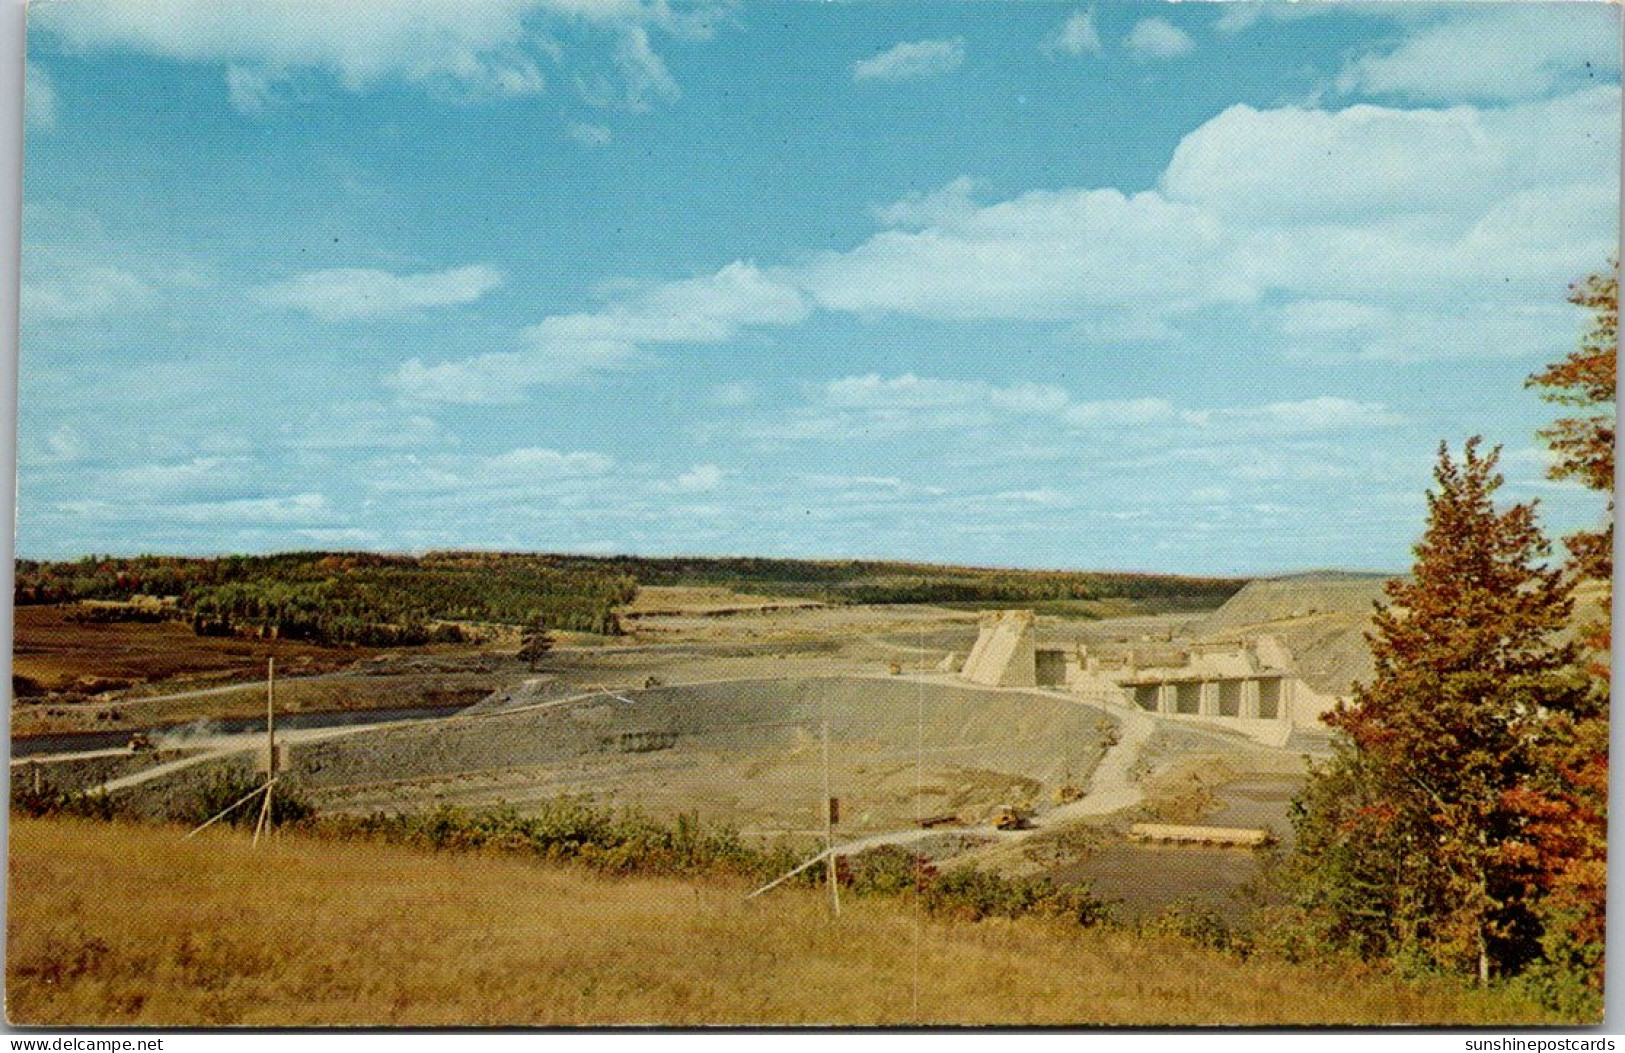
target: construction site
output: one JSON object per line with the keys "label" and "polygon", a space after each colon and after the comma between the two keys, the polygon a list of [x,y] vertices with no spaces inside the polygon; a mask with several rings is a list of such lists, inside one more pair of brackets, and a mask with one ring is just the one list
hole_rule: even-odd
{"label": "construction site", "polygon": [[[826,795],[839,799],[840,822],[826,832],[837,855],[900,844],[944,867],[963,862],[1014,874],[1087,882],[1130,914],[1191,900],[1229,912],[1236,891],[1255,876],[1259,849],[1291,837],[1286,812],[1309,759],[1330,746],[1320,718],[1368,669],[1361,632],[1382,584],[1378,578],[1313,577],[1252,583],[1216,611],[1090,620],[1042,617],[1023,609],[979,612],[920,606],[833,606],[647,590],[630,636],[558,647],[534,670],[490,647],[423,658],[373,659],[362,672],[326,674],[329,694],[385,676],[403,684],[417,677],[484,686],[473,705],[320,721],[285,715],[276,735],[277,776],[323,812],[365,814],[532,805],[570,795],[663,817],[693,813],[764,841],[821,838]],[[144,732],[143,746],[66,744],[14,754],[14,775],[119,795],[126,805],[158,817],[222,772],[266,772],[264,721],[202,722]],[[279,689],[293,694],[302,682],[290,677]]]}

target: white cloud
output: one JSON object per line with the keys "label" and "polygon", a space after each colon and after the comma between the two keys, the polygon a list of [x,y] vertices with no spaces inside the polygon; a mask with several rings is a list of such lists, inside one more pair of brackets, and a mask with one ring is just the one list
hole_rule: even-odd
{"label": "white cloud", "polygon": [[1223,266],[1224,232],[1218,218],[1150,191],[1128,196],[1114,189],[1031,192],[955,216],[944,215],[922,230],[885,230],[853,250],[818,256],[799,270],[802,282],[825,308],[863,313],[891,311],[955,319],[1026,318],[1086,318],[1091,308],[1108,305],[1172,304],[1193,298],[1231,300],[1251,297],[1251,286],[1233,281]]}
{"label": "white cloud", "polygon": [[136,518],[161,517],[188,524],[257,526],[310,524],[330,521],[336,513],[325,494],[305,492],[288,496],[234,499],[217,501],[196,501],[132,507],[129,503],[93,501],[64,503],[60,508],[80,516],[120,521],[127,519],[134,511]]}
{"label": "white cloud", "polygon": [[299,309],[321,318],[332,320],[372,318],[408,313],[435,307],[445,307],[471,303],[499,287],[504,279],[500,271],[487,266],[473,265],[436,272],[400,275],[376,269],[340,268],[308,272],[261,289],[259,296],[263,302]]}
{"label": "white cloud", "polygon": [[405,396],[416,400],[469,403],[518,401],[528,386],[570,380],[635,363],[647,347],[671,344],[713,344],[730,340],[742,326],[796,324],[809,312],[802,293],[759,270],[754,264],[738,260],[710,276],[667,283],[601,311],[552,316],[522,331],[524,351],[492,353],[429,367],[416,358],[405,363],[388,381]]}
{"label": "white cloud", "polygon": [[78,462],[90,452],[90,446],[71,425],[60,425],[52,430],[23,461],[27,464],[60,464]]}
{"label": "white cloud", "polygon": [[501,495],[516,497],[566,493],[573,487],[597,484],[616,465],[612,457],[593,451],[563,451],[542,447],[522,447],[491,455],[477,454],[441,453],[426,456],[413,453],[389,454],[366,463],[369,487],[380,493],[435,495],[476,503]]}
{"label": "white cloud", "polygon": [[[1129,194],[1110,188],[1044,189],[981,205],[972,198],[975,182],[963,176],[934,191],[913,194],[875,213],[886,227],[857,245],[769,270],[739,261],[709,276],[656,285],[593,311],[556,315],[523,330],[520,347],[433,366],[413,358],[389,380],[411,400],[470,403],[520,401],[528,388],[645,363],[660,346],[724,343],[749,327],[798,325],[812,309],[961,321],[1035,320],[1067,323],[1077,339],[1143,343],[1172,341],[1213,313],[1274,303],[1256,316],[1275,327],[1277,353],[1341,354],[1393,359],[1471,353],[1474,347],[1512,355],[1545,354],[1566,329],[1525,306],[1606,259],[1616,243],[1619,89],[1610,87],[1498,109],[1404,110],[1363,104],[1332,112],[1292,106],[1269,110],[1233,106],[1186,135],[1155,188]],[[930,385],[919,380],[893,397],[930,398]],[[816,434],[827,419],[793,425]]]}
{"label": "white cloud", "polygon": [[1537,5],[1509,4],[1471,5],[1449,13],[1442,23],[1416,28],[1394,49],[1352,58],[1339,75],[1335,83],[1339,91],[1398,96],[1424,102],[1501,102],[1537,97],[1557,89],[1609,82],[1619,75],[1619,11],[1616,4]]}
{"label": "white cloud", "polygon": [[593,475],[607,471],[614,463],[611,458],[594,452],[579,452],[563,453],[548,448],[527,447],[513,450],[488,459],[483,466],[483,476],[488,479],[506,480],[515,478]]}
{"label": "white cloud", "polygon": [[676,85],[648,41],[651,28],[683,40],[703,37],[710,22],[710,7],[676,15],[666,3],[635,0],[471,0],[456,4],[432,0],[258,0],[250,5],[209,0],[149,0],[134,5],[120,0],[77,0],[73,3],[38,5],[31,12],[31,27],[54,39],[64,51],[134,50],[178,61],[218,64],[229,69],[228,85],[234,105],[249,111],[272,102],[275,85],[313,74],[331,78],[348,91],[366,91],[388,80],[401,80],[461,98],[496,98],[535,94],[544,88],[541,60],[557,61],[561,54],[546,32],[548,23],[586,26],[613,40],[609,61],[617,71],[616,92],[625,103],[636,107],[676,95]]}
{"label": "white cloud", "polygon": [[963,39],[929,40],[900,43],[886,51],[867,59],[856,62],[852,67],[853,78],[857,81],[896,81],[927,78],[946,74],[960,68],[966,55]]}
{"label": "white cloud", "polygon": [[716,491],[723,481],[724,472],[714,464],[697,465],[674,480],[674,486],[677,491],[685,493],[696,493]]}
{"label": "white cloud", "polygon": [[721,407],[736,408],[751,404],[755,398],[755,391],[749,384],[741,382],[732,382],[716,386],[711,393],[711,404]]}
{"label": "white cloud", "polygon": [[663,61],[650,47],[647,31],[642,26],[632,26],[624,33],[615,50],[615,60],[625,80],[625,104],[633,110],[646,110],[654,100],[672,101],[680,96],[680,89],[669,73]]}
{"label": "white cloud", "polygon": [[891,378],[872,373],[830,381],[822,387],[823,400],[830,405],[841,407],[896,408],[928,408],[982,405],[1015,412],[1052,412],[1067,404],[1067,393],[1059,387],[1034,383],[1021,383],[999,386],[977,381],[950,380],[922,377],[910,373]]}
{"label": "white cloud", "polygon": [[228,96],[233,107],[244,114],[260,114],[272,108],[277,102],[276,82],[262,70],[234,65],[229,65],[225,72]]}
{"label": "white cloud", "polygon": [[790,414],[763,421],[749,431],[753,438],[770,441],[816,441],[856,435],[885,436],[950,431],[998,435],[1007,442],[1013,431],[1029,427],[1049,434],[1110,435],[1113,440],[1231,442],[1263,437],[1277,439],[1397,426],[1403,419],[1383,405],[1335,396],[1206,409],[1182,408],[1164,398],[1078,400],[1060,386],[1027,382],[1001,383],[930,377],[907,373],[891,377],[870,374],[838,378],[810,389],[807,403]]}
{"label": "white cloud", "polygon": [[1261,0],[1223,0],[1221,14],[1214,24],[1215,29],[1221,33],[1232,34],[1248,29],[1264,17],[1267,8],[1279,7],[1284,5],[1266,3]]}
{"label": "white cloud", "polygon": [[80,322],[152,306],[157,296],[150,282],[128,270],[117,267],[95,265],[51,271],[37,276],[30,272],[36,269],[25,264],[20,291],[20,317],[24,323],[59,322]]}
{"label": "white cloud", "polygon": [[1340,397],[1322,396],[1304,400],[1275,402],[1253,407],[1230,408],[1208,411],[1187,411],[1181,415],[1182,422],[1194,426],[1221,430],[1227,435],[1259,435],[1275,437],[1334,432],[1367,428],[1382,428],[1399,424],[1403,418],[1377,403],[1361,402]]}
{"label": "white cloud", "polygon": [[1610,182],[1599,176],[1617,168],[1619,89],[1604,88],[1506,109],[1402,109],[1360,104],[1336,111],[1288,107],[1262,111],[1240,105],[1229,108],[1183,138],[1159,184],[1168,197],[1259,222],[1330,220],[1373,229],[1380,236],[1382,222],[1403,215],[1481,216],[1499,200],[1521,190]]}
{"label": "white cloud", "polygon": [[1326,358],[1357,358],[1397,362],[1449,358],[1511,357],[1553,359],[1566,352],[1583,323],[1578,310],[1560,302],[1513,305],[1469,300],[1457,303],[1399,308],[1357,301],[1307,300],[1289,304],[1277,313],[1277,326],[1294,354]]}
{"label": "white cloud", "polygon": [[976,209],[972,196],[977,187],[977,181],[967,176],[961,176],[939,188],[927,191],[914,191],[894,203],[873,210],[875,217],[883,225],[910,228],[920,228],[954,221],[970,216]]}
{"label": "white cloud", "polygon": [[335,512],[326,496],[320,493],[307,492],[285,497],[258,498],[215,502],[202,502],[174,507],[174,511],[180,518],[204,521],[233,520],[237,521],[279,523],[301,523],[323,521],[333,516]]}
{"label": "white cloud", "polygon": [[1068,424],[1086,428],[1161,424],[1177,421],[1181,414],[1171,402],[1160,398],[1140,398],[1136,399],[1100,401],[1068,404],[1062,417]]}
{"label": "white cloud", "polygon": [[1133,57],[1142,60],[1164,60],[1182,56],[1194,50],[1195,44],[1189,35],[1163,17],[1150,17],[1137,22],[1123,44]]}
{"label": "white cloud", "polygon": [[[1069,321],[1080,339],[1147,342],[1171,340],[1202,310],[1265,300],[1361,303],[1369,319],[1387,317],[1415,332],[1440,329],[1437,319],[1460,320],[1463,346],[1492,334],[1512,338],[1497,348],[1526,355],[1534,349],[1509,313],[1594,267],[1612,251],[1617,220],[1619,90],[1603,88],[1501,109],[1408,110],[1362,105],[1331,112],[1292,106],[1267,111],[1236,105],[1184,137],[1155,189],[1128,196],[1111,188],[1035,191],[980,206],[969,198],[970,181],[959,179],[933,194],[915,194],[878,214],[892,225],[847,251],[824,253],[785,273],[830,310],[964,320],[1045,319]],[[1394,330],[1367,349],[1385,357],[1422,352],[1414,340]],[[1322,307],[1304,306],[1289,323],[1291,336],[1304,334]],[[1461,303],[1472,304],[1473,316],[1460,318]]]}
{"label": "white cloud", "polygon": [[45,69],[36,62],[29,62],[26,68],[24,93],[24,107],[25,119],[29,124],[39,128],[50,129],[56,126],[58,103],[53,81]]}
{"label": "white cloud", "polygon": [[1076,11],[1045,43],[1046,50],[1064,52],[1071,55],[1098,54],[1104,49],[1094,22],[1094,9]]}
{"label": "white cloud", "polygon": [[288,446],[305,450],[349,450],[423,447],[451,442],[452,438],[430,417],[416,413],[403,413],[398,409],[376,401],[336,402],[322,407],[309,415],[297,426],[284,425]]}
{"label": "white cloud", "polygon": [[577,141],[585,145],[594,147],[606,145],[612,141],[613,135],[611,130],[606,126],[578,122],[570,124],[567,129],[570,136]]}

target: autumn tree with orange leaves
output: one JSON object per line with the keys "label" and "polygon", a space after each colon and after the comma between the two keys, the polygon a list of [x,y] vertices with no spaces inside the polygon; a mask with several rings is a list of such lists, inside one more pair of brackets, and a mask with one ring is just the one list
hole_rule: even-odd
{"label": "autumn tree with orange leaves", "polygon": [[1298,904],[1325,941],[1363,954],[1474,972],[1482,982],[1517,970],[1538,956],[1540,928],[1532,909],[1524,864],[1506,851],[1523,836],[1524,818],[1506,798],[1532,773],[1542,713],[1575,709],[1586,689],[1574,672],[1574,647],[1553,641],[1573,611],[1569,583],[1560,569],[1542,566],[1551,546],[1538,527],[1533,503],[1496,508],[1498,450],[1483,452],[1474,438],[1458,461],[1441,445],[1426,527],[1411,578],[1389,582],[1368,636],[1377,675],[1327,718],[1342,735],[1335,758],[1313,773],[1296,815]]}
{"label": "autumn tree with orange leaves", "polygon": [[1389,582],[1368,636],[1377,675],[1326,718],[1340,733],[1333,759],[1315,767],[1293,813],[1298,846],[1286,870],[1301,931],[1319,943],[1390,961],[1469,971],[1481,981],[1515,975],[1549,1003],[1582,1018],[1600,1013],[1606,880],[1608,627],[1592,623],[1576,644],[1563,640],[1574,611],[1573,587],[1581,579],[1611,581],[1615,361],[1617,345],[1617,275],[1593,276],[1572,288],[1571,300],[1595,313],[1580,350],[1531,378],[1554,401],[1589,412],[1560,420],[1542,433],[1559,457],[1550,473],[1608,493],[1608,526],[1568,537],[1569,566],[1554,565],[1532,503],[1496,507],[1498,449],[1481,453],[1479,439],[1469,441],[1459,461],[1441,446],[1427,524],[1410,580]]}
{"label": "autumn tree with orange leaves", "polygon": [[1562,418],[1541,433],[1558,457],[1548,474],[1557,479],[1573,479],[1608,496],[1605,526],[1566,537],[1574,579],[1597,581],[1605,585],[1599,612],[1582,626],[1581,640],[1590,652],[1587,667],[1594,681],[1589,706],[1578,711],[1551,713],[1535,752],[1535,767],[1528,781],[1508,792],[1507,804],[1525,817],[1524,837],[1509,849],[1525,868],[1538,896],[1537,912],[1542,924],[1543,959],[1535,971],[1559,1001],[1574,1002],[1574,987],[1593,1002],[1602,995],[1605,960],[1610,631],[1615,405],[1618,339],[1618,268],[1592,276],[1572,287],[1570,301],[1592,312],[1592,324],[1575,352],[1529,379],[1530,385],[1545,388],[1548,400],[1580,410],[1583,415]]}

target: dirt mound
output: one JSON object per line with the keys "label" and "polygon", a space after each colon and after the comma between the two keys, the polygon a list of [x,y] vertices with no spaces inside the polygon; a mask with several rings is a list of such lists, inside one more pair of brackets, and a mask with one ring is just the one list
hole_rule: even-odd
{"label": "dirt mound", "polygon": [[1253,581],[1200,624],[1200,634],[1207,639],[1273,635],[1291,652],[1299,675],[1317,692],[1347,696],[1355,682],[1370,680],[1374,669],[1365,637],[1375,602],[1383,599],[1386,575],[1321,573]]}
{"label": "dirt mound", "polygon": [[1252,581],[1203,621],[1200,631],[1207,636],[1270,623],[1329,614],[1366,618],[1371,612],[1373,602],[1382,599],[1386,575],[1322,573]]}

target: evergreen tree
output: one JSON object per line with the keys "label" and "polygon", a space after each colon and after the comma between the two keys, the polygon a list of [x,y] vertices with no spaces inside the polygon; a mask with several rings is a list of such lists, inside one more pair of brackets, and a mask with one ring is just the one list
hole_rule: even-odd
{"label": "evergreen tree", "polygon": [[1411,578],[1389,583],[1368,636],[1376,667],[1374,680],[1326,718],[1342,735],[1335,758],[1314,772],[1294,816],[1299,844],[1293,867],[1298,903],[1328,942],[1363,952],[1476,971],[1481,981],[1539,955],[1539,925],[1532,913],[1527,871],[1515,849],[1525,837],[1526,816],[1510,805],[1508,795],[1526,782],[1534,766],[1533,749],[1549,714],[1582,708],[1585,689],[1573,674],[1574,647],[1553,641],[1573,609],[1569,583],[1560,569],[1541,565],[1550,550],[1530,503],[1496,510],[1498,449],[1482,455],[1474,438],[1458,464],[1441,445],[1426,527]]}
{"label": "evergreen tree", "polygon": [[538,671],[547,654],[554,648],[555,640],[549,632],[544,617],[537,616],[523,635],[518,657],[527,662],[528,668],[532,671]]}

